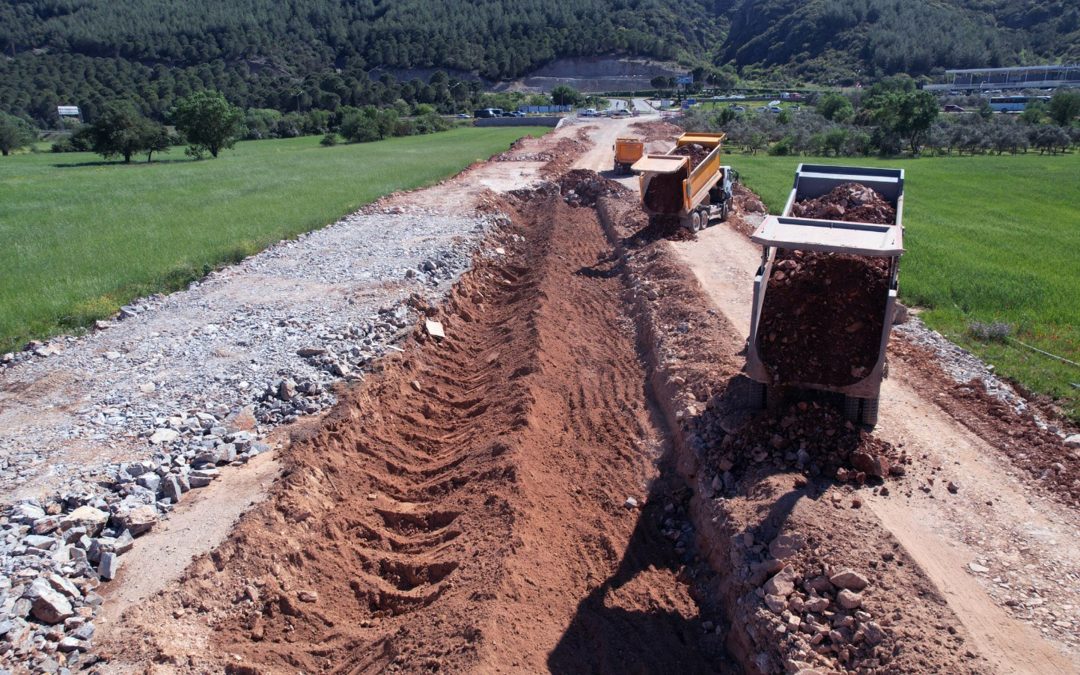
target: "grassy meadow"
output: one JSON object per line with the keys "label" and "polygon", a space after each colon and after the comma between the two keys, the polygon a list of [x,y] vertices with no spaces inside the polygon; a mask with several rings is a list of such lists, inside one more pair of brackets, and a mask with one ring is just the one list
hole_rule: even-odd
{"label": "grassy meadow", "polygon": [[[773,213],[780,213],[792,185],[794,171],[800,162],[905,168],[905,252],[901,264],[901,299],[924,310],[920,315],[928,324],[995,366],[997,372],[1036,392],[1054,395],[1071,418],[1080,421],[1080,368],[1025,349],[1016,340],[1080,363],[1080,154],[1051,157],[1030,153],[1018,156],[937,157],[890,160],[853,158],[831,159],[730,155],[724,160],[739,171],[744,182],[761,196]],[[1006,322],[1011,328],[1011,337],[1001,341],[976,338],[970,329],[972,322]]]}
{"label": "grassy meadow", "polygon": [[216,160],[192,161],[178,147],[149,164],[104,162],[93,154],[20,154],[0,159],[0,352],[19,348],[25,341],[77,328],[114,313],[121,305],[144,294],[177,289],[222,264],[241,259],[276,241],[324,226],[384,194],[437,182],[472,163],[506,149],[513,140],[538,129],[510,128],[462,128],[433,135],[398,138],[374,143],[321,147],[318,137],[242,142]]}

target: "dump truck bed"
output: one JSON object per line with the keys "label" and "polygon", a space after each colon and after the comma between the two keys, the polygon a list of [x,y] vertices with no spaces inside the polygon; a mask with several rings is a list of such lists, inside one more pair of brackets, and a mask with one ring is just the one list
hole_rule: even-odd
{"label": "dump truck bed", "polygon": [[[640,184],[643,207],[649,215],[686,216],[701,204],[710,191],[722,177],[721,166],[721,146],[726,134],[687,133],[679,137],[673,150],[692,144],[697,144],[709,149],[709,153],[691,171],[688,157],[669,153],[647,154],[635,163],[631,169],[640,174]],[[655,179],[659,181],[651,193],[649,189]],[[648,199],[662,191],[660,198]]]}
{"label": "dump truck bed", "polygon": [[[853,397],[876,400],[885,371],[885,355],[897,298],[899,257],[904,252],[902,218],[904,170],[801,164],[796,172],[795,181],[782,215],[766,217],[750,238],[762,246],[762,262],[755,276],[750,332],[745,371],[753,380],[768,385],[784,385],[837,392]],[[882,328],[876,362],[861,379],[850,384],[839,386],[816,382],[775,382],[762,359],[760,349],[762,313],[777,254],[780,250],[834,253],[889,259],[887,272],[888,290],[881,304]],[[897,209],[895,223],[879,224],[790,217],[795,202],[822,196],[843,183],[859,183],[877,191]],[[821,297],[820,302],[828,302],[828,297]]]}

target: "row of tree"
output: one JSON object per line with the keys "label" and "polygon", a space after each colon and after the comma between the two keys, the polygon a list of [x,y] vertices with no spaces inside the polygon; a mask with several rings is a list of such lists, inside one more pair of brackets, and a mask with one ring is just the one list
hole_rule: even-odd
{"label": "row of tree", "polygon": [[172,133],[161,123],[142,116],[129,101],[110,102],[93,122],[78,129],[69,138],[54,144],[53,151],[83,150],[95,152],[106,158],[122,158],[125,163],[130,163],[135,155],[145,154],[149,163],[155,152],[168,152],[171,146],[187,143],[187,154],[197,159],[208,154],[216,158],[222,150],[231,147],[235,142],[241,129],[242,111],[229,103],[221,93],[212,91],[201,91],[181,100],[171,115],[177,134]]}
{"label": "row of tree", "polygon": [[1080,127],[1073,122],[1080,114],[1080,91],[1059,91],[1047,105],[1032,105],[1021,115],[994,114],[987,108],[980,113],[939,115],[937,98],[930,94],[916,89],[902,77],[884,80],[865,93],[853,96],[831,93],[818,97],[814,110],[774,113],[737,112],[731,107],[711,111],[696,109],[681,121],[688,129],[725,131],[730,144],[751,153],[763,151],[779,155],[795,154],[848,156],[897,155],[905,150],[913,155],[928,151],[937,154],[1003,152],[1025,152],[1031,148],[1055,155],[1080,141]]}

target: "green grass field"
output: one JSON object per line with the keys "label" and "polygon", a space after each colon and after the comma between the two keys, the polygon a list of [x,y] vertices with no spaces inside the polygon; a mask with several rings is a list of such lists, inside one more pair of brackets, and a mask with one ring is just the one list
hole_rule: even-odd
{"label": "green grass field", "polygon": [[1029,389],[1056,397],[1073,420],[1080,420],[1080,368],[1028,350],[1012,341],[986,341],[975,338],[968,329],[971,321],[1009,323],[1014,339],[1080,363],[1080,154],[1049,157],[1031,153],[1019,156],[942,157],[892,160],[862,159],[831,159],[730,155],[724,160],[739,171],[744,182],[762,197],[773,213],[781,212],[799,162],[905,168],[905,253],[901,265],[901,297],[908,303],[925,309],[921,316],[931,326],[995,366],[997,371]]}
{"label": "green grass field", "polygon": [[216,266],[241,259],[281,239],[323,226],[389,192],[431,184],[508,147],[513,140],[538,129],[514,128],[463,128],[428,136],[407,137],[374,143],[320,147],[318,137],[240,143],[217,160],[190,161],[179,147],[152,164],[106,164],[92,154],[23,154],[0,158],[0,352],[17,348],[30,339],[74,329],[113,314],[121,304],[148,293],[178,289]]}

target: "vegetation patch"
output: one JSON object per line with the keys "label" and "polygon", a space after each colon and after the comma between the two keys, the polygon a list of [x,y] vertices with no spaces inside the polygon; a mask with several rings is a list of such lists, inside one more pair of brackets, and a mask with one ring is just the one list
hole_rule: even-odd
{"label": "vegetation patch", "polygon": [[382,195],[435,182],[501,150],[533,129],[513,128],[464,128],[424,137],[410,137],[365,144],[322,147],[317,137],[241,143],[211,163],[171,157],[151,164],[107,162],[90,153],[12,155],[0,163],[0,330],[0,352],[20,348],[27,340],[77,328],[112,314],[123,304],[142,295],[181,288],[220,265],[239,260],[279,240],[323,226]]}

